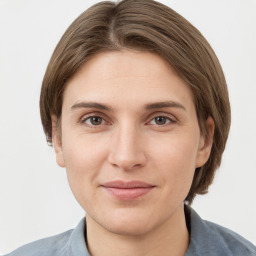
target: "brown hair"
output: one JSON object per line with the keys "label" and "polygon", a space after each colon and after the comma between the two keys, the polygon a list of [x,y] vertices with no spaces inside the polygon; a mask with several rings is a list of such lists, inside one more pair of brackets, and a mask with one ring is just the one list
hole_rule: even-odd
{"label": "brown hair", "polygon": [[42,123],[48,142],[52,144],[52,130],[51,115],[55,115],[60,120],[61,114],[63,93],[65,89],[65,84],[90,57],[102,51],[117,51],[125,48],[153,52],[165,58],[184,81],[188,84],[193,94],[199,125],[202,133],[207,137],[206,120],[211,115],[215,124],[215,129],[211,154],[206,164],[196,170],[191,188],[186,200],[191,204],[195,195],[207,193],[208,186],[212,183],[215,171],[220,166],[222,154],[224,150],[230,127],[230,106],[225,78],[219,62],[210,45],[196,28],[180,15],[170,8],[158,2],[151,0],[124,0],[117,2],[104,1],[94,5],[84,12],[71,24],[62,37],[55,49],[49,63],[43,80],[40,101],[40,110]]}

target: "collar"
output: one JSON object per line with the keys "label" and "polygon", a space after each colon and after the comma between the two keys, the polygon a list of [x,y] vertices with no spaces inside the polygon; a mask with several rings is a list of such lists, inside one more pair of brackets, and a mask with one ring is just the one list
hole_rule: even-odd
{"label": "collar", "polygon": [[[239,235],[230,230],[213,223],[201,219],[199,215],[189,206],[185,205],[185,212],[187,225],[190,232],[190,243],[187,251],[185,255],[186,256],[205,255],[209,256],[230,255],[256,255],[256,251],[255,246]],[[63,250],[66,250],[66,255],[73,256],[90,256],[86,244],[86,220],[87,219],[83,218],[72,232],[69,238],[68,242]]]}

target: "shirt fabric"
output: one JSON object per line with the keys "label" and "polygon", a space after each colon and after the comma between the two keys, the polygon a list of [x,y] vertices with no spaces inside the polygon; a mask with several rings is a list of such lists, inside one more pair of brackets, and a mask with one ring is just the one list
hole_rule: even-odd
{"label": "shirt fabric", "polygon": [[[200,216],[191,208],[186,206],[186,219],[189,231],[190,231],[190,244],[185,256],[256,256],[256,247],[251,243],[236,233],[228,229],[200,218]],[[86,222],[84,217],[79,223],[75,229],[67,231],[58,235],[36,241],[23,246],[5,256],[90,256],[86,244]]]}

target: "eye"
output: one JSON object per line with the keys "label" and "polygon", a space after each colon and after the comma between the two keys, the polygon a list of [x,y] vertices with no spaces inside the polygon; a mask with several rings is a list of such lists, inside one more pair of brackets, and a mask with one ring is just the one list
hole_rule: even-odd
{"label": "eye", "polygon": [[102,125],[106,123],[104,119],[98,116],[90,116],[83,120],[83,124],[84,123],[90,126],[97,126]]}
{"label": "eye", "polygon": [[150,124],[163,125],[165,125],[169,123],[173,122],[171,119],[165,116],[158,116],[154,118],[150,121]]}

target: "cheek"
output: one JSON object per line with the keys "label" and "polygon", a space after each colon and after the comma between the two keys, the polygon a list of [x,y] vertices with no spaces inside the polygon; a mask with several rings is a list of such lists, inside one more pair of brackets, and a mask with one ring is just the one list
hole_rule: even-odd
{"label": "cheek", "polygon": [[[174,170],[172,171],[177,171],[179,173],[186,172],[190,170],[194,171],[196,165],[196,161],[198,152],[198,143],[199,139],[193,138],[193,136],[188,136],[185,135],[181,136],[171,136],[160,141],[156,144],[154,140],[152,144],[150,148],[153,149],[150,153],[154,158],[157,163],[164,167],[169,168]],[[161,145],[157,147],[152,145]],[[196,134],[195,137],[199,137]]]}
{"label": "cheek", "polygon": [[89,189],[93,183],[97,181],[97,177],[102,169],[102,165],[104,161],[106,155],[102,148],[96,143],[92,141],[84,139],[81,137],[77,139],[71,139],[64,141],[63,146],[63,152],[66,169],[68,181],[73,192],[79,202],[80,193],[86,194],[90,194]]}
{"label": "cheek", "polygon": [[166,191],[169,193],[181,194],[183,197],[186,196],[190,188],[193,178],[196,167],[197,146],[196,142],[192,141],[190,137],[190,140],[186,139],[182,140],[172,140],[172,143],[162,144],[161,150],[157,150],[155,153],[155,166],[161,174],[160,177],[162,177],[162,182],[165,186]]}
{"label": "cheek", "polygon": [[94,166],[101,162],[101,158],[105,156],[105,153],[102,147],[101,140],[95,136],[86,136],[83,134],[71,134],[70,136],[66,136],[63,141],[63,148],[64,158],[67,169],[71,169],[78,172],[87,170],[88,171],[94,168]]}

